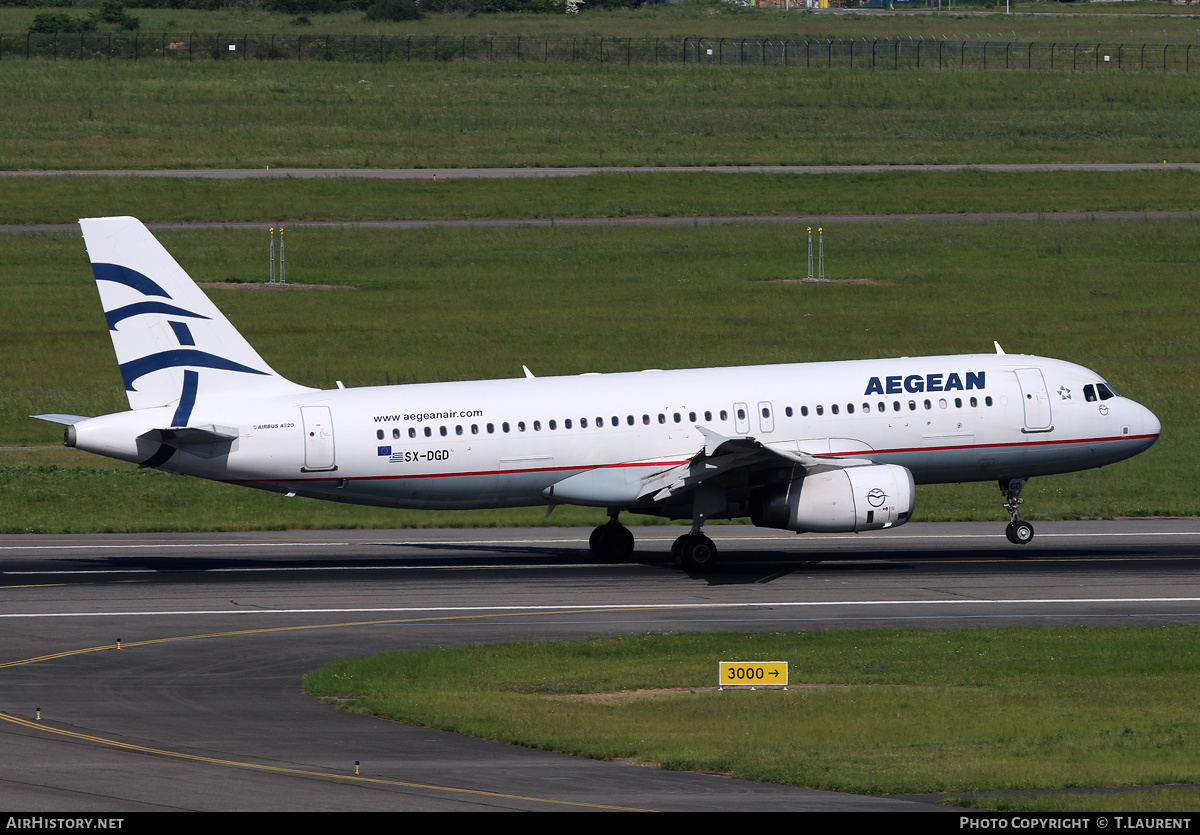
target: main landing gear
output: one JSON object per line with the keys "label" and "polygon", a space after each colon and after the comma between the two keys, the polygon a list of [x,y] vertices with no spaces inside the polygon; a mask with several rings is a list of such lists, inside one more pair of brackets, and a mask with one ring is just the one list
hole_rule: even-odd
{"label": "main landing gear", "polygon": [[1009,512],[1011,520],[1006,529],[1006,536],[1011,543],[1020,545],[1027,544],[1031,541],[1034,535],[1034,530],[1031,524],[1020,519],[1019,508],[1024,500],[1019,496],[1027,480],[1022,478],[1000,480],[999,484],[1001,491],[1005,493],[1004,509]]}
{"label": "main landing gear", "polygon": [[697,530],[676,538],[672,546],[672,556],[676,564],[691,572],[698,571],[711,567],[717,561],[717,550],[714,542],[701,532]]}
{"label": "main landing gear", "polygon": [[606,562],[625,562],[632,556],[635,542],[633,534],[624,526],[617,521],[616,513],[610,515],[610,521],[606,524],[596,527],[589,538],[589,546],[592,553],[598,560]]}

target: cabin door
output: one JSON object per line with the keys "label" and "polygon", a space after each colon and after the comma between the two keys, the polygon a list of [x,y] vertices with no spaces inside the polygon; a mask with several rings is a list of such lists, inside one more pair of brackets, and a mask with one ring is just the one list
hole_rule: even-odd
{"label": "cabin door", "polygon": [[305,448],[305,460],[303,471],[307,472],[336,470],[333,428],[330,408],[326,406],[307,406],[301,408]]}

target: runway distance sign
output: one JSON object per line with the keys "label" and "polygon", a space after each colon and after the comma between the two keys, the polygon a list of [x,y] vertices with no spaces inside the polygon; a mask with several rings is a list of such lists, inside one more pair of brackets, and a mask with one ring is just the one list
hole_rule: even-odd
{"label": "runway distance sign", "polygon": [[719,687],[732,686],[786,686],[788,682],[788,662],[719,662]]}

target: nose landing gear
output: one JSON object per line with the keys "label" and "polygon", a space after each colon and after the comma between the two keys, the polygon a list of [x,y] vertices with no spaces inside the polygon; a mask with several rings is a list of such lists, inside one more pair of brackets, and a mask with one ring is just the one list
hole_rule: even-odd
{"label": "nose landing gear", "polygon": [[1034,535],[1033,526],[1028,522],[1020,519],[1019,508],[1023,501],[1020,494],[1027,480],[1023,478],[1004,479],[999,482],[1000,490],[1005,493],[1004,509],[1009,512],[1011,520],[1006,529],[1006,536],[1011,543],[1019,545],[1029,544]]}

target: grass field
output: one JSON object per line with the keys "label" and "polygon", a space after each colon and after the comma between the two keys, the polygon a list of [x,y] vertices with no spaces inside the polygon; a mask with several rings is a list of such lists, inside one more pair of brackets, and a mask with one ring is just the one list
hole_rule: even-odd
{"label": "grass field", "polygon": [[[671,769],[711,771],[748,779],[871,794],[893,794],[1200,783],[1197,715],[1178,697],[1198,684],[1197,628],[1189,625],[1134,628],[971,630],[939,632],[851,631],[799,634],[632,636],[559,644],[526,643],[420,651],[339,662],[305,677],[305,692],[335,699],[343,709],[534,747],[605,759],[623,758]],[[714,691],[718,661],[788,661],[790,690]],[[1091,795],[1083,808],[1129,810],[1141,797],[1118,795],[1107,801]],[[1154,796],[1154,809],[1195,809],[1196,792],[1174,797]],[[1029,808],[1025,798],[973,801],[1008,809]]]}
{"label": "grass field", "polygon": [[[526,364],[541,376],[587,372],[984,351],[997,339],[1009,350],[1063,357],[1099,370],[1121,391],[1150,406],[1164,423],[1163,439],[1151,451],[1114,469],[1034,480],[1025,493],[1030,519],[1200,513],[1190,481],[1200,461],[1195,414],[1200,394],[1179,382],[1200,375],[1191,293],[1199,254],[1197,222],[1081,223],[842,227],[826,236],[827,274],[858,282],[820,286],[787,283],[804,275],[807,241],[793,229],[755,225],[588,229],[429,230],[418,232],[306,230],[289,233],[289,276],[296,281],[352,285],[342,291],[217,289],[210,293],[276,369],[299,382],[322,387],[513,376]],[[53,444],[59,428],[23,417],[44,412],[95,414],[125,409],[124,396],[77,234],[32,234],[7,237],[0,259],[14,308],[26,312],[0,336],[6,360],[0,380],[0,444]],[[10,453],[0,513],[12,530],[156,529],[464,524],[480,515],[390,513],[289,500],[111,465],[67,477],[39,466],[69,467],[83,455],[62,452]],[[167,246],[201,282],[265,278],[265,235],[245,231],[163,232]],[[922,488],[918,498],[918,519],[1001,518],[994,484]],[[538,522],[537,512],[482,515],[489,524]],[[594,521],[587,511],[550,518],[556,524]],[[130,493],[127,502],[104,501],[119,485]],[[154,490],[162,504],[143,501]]]}
{"label": "grass field", "polygon": [[995,162],[1132,162],[1191,161],[1200,155],[1199,73],[908,72],[727,67],[530,64],[355,64],[314,62],[0,62],[0,108],[13,117],[0,121],[0,169],[63,168],[554,166]]}

